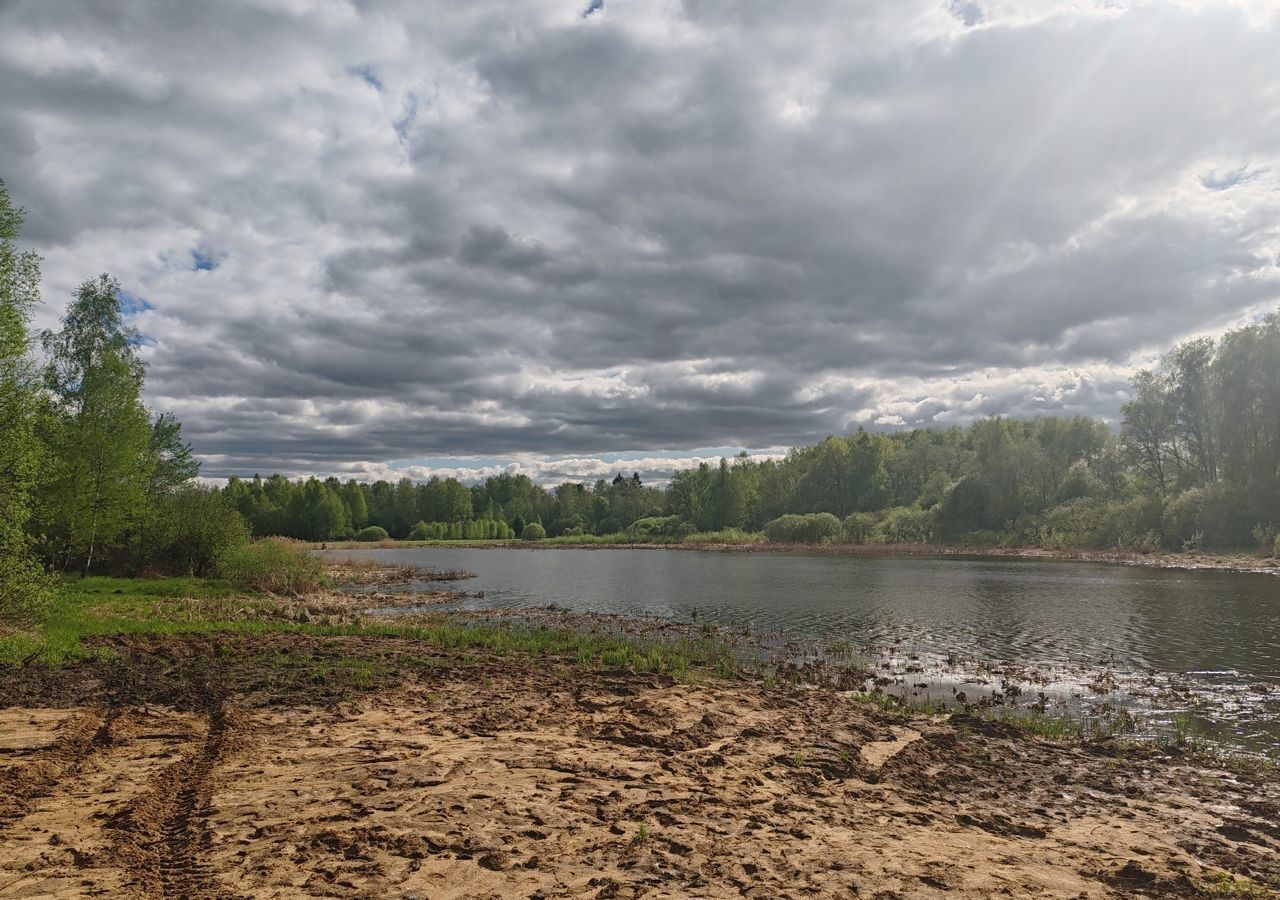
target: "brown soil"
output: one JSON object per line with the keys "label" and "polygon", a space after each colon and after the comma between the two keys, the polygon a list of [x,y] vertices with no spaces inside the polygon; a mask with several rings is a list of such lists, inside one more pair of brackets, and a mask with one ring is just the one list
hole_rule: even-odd
{"label": "brown soil", "polygon": [[51,670],[6,670],[0,713],[0,897],[287,898],[818,897],[1223,897],[1222,872],[1261,885],[1280,885],[1280,783],[1261,776],[1241,776],[1107,743],[1055,744],[970,717],[895,719],[840,694],[725,682],[692,686],[623,671],[588,671],[547,659],[527,663],[449,656],[406,640],[370,637],[327,639],[280,635],[112,642],[122,660]]}

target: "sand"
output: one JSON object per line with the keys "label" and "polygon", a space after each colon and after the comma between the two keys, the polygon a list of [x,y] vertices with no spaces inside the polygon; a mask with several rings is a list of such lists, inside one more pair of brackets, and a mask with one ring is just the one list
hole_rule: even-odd
{"label": "sand", "polygon": [[[622,671],[589,671],[552,661],[463,660],[397,639],[316,640],[292,637],[152,641],[132,647],[133,664],[11,679],[0,723],[0,897],[284,898],[321,897],[433,898],[902,898],[1210,896],[1280,884],[1280,785],[1264,776],[1241,776],[1106,742],[1060,745],[965,716],[898,718],[838,693],[726,681],[693,685]],[[292,677],[257,661],[284,655],[301,664],[340,659],[413,660],[361,685]]]}

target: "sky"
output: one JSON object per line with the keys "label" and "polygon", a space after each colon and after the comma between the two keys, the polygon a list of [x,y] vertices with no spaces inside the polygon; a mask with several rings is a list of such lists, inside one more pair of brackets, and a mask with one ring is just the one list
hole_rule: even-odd
{"label": "sky", "polygon": [[152,410],[176,413],[209,478],[275,472],[371,478],[525,472],[545,484],[633,471],[660,481],[674,467],[744,449],[764,455],[854,429],[961,425],[983,416],[1090,415],[1116,422],[1132,372],[1181,339],[1224,331],[1280,304],[1280,13],[1273,2],[1069,0],[548,0],[461,3],[406,0],[228,0],[216,3],[0,0],[0,177],[28,215],[23,241],[45,257],[40,327],[54,327],[78,282],[104,271],[120,279],[149,367],[145,398]]}

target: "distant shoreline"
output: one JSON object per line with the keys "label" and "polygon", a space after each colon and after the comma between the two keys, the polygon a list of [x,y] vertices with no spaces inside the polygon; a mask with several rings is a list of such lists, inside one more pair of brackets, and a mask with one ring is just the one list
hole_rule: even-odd
{"label": "distant shoreline", "polygon": [[1062,550],[1032,547],[990,547],[967,545],[939,545],[915,543],[883,544],[787,544],[762,542],[719,543],[547,543],[515,541],[435,541],[331,542],[310,544],[314,548],[328,550],[410,549],[428,547],[478,549],[516,549],[549,551],[563,549],[592,550],[618,550],[622,549],[829,555],[833,556],[1014,559],[1083,562],[1177,570],[1226,572],[1280,576],[1280,560],[1237,554],[1142,552],[1119,550]]}

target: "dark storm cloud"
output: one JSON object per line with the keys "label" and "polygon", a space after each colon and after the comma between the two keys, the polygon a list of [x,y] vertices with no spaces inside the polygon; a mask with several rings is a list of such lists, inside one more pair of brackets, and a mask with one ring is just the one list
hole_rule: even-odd
{"label": "dark storm cloud", "polygon": [[[546,477],[607,471],[606,453],[732,446],[780,447],[865,424],[882,428],[961,423],[988,414],[1084,413],[1115,419],[1131,369],[1183,336],[1222,329],[1280,296],[1280,110],[1270,99],[1280,85],[1279,24],[1269,5],[1249,1],[1089,4],[1052,0],[882,0],[861,4],[818,0],[802,14],[769,0],[573,3],[554,0],[516,5],[261,0],[203,6],[120,0],[78,6],[22,1],[0,5],[0,176],[30,213],[26,238],[46,256],[46,326],[80,278],[113,271],[139,303],[135,323],[150,339],[148,401],[178,414],[212,476],[258,470],[389,473],[386,462],[436,456],[508,457]],[[655,455],[645,473],[658,476],[671,459]]]}

